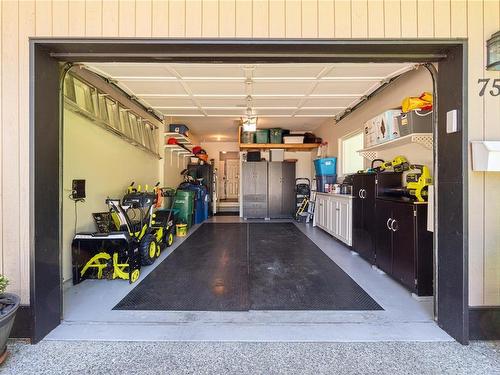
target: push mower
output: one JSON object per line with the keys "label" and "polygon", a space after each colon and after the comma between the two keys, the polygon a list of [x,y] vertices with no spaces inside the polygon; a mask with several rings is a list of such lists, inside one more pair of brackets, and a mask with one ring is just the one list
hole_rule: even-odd
{"label": "push mower", "polygon": [[138,280],[141,267],[153,264],[163,248],[171,246],[174,240],[174,223],[171,214],[172,210],[167,211],[154,210],[161,205],[161,189],[156,185],[152,191],[148,191],[148,186],[143,192],[140,186],[136,189],[133,182],[129,187],[121,202],[117,199],[105,199],[109,208],[108,212],[93,214],[99,232],[93,233],[79,233],[75,235],[72,244],[73,279],[75,285],[88,278],[125,279],[132,283]]}

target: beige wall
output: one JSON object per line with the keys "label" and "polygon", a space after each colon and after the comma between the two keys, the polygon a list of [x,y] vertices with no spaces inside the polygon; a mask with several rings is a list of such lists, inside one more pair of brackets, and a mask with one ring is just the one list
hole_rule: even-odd
{"label": "beige wall", "polygon": [[[197,0],[151,0],[96,1],[92,0],[16,1],[1,1],[0,14],[1,39],[0,54],[1,181],[0,192],[3,201],[0,209],[1,243],[0,271],[11,278],[10,291],[20,293],[24,304],[29,302],[29,207],[28,203],[29,171],[29,111],[28,36],[99,37],[241,37],[268,38],[468,38],[469,135],[471,140],[500,139],[500,97],[478,97],[477,79],[484,77],[499,78],[499,73],[485,71],[485,40],[500,27],[499,0],[443,1],[419,0],[334,0],[275,0],[271,1]],[[500,304],[500,226],[499,173],[477,173],[469,172],[470,198],[470,305]]]}
{"label": "beige wall", "polygon": [[158,168],[159,160],[152,155],[136,147],[96,125],[84,117],[65,109],[64,114],[63,167],[63,226],[62,230],[63,254],[63,280],[68,281],[72,278],[71,263],[71,242],[75,232],[75,203],[68,197],[71,191],[71,183],[73,179],[86,179],[86,197],[85,202],[77,203],[77,211],[78,219],[76,232],[95,231],[95,225],[91,213],[107,211],[106,198],[122,198],[130,182],[134,181],[136,184],[153,186],[158,180]]}
{"label": "beige wall", "polygon": [[170,151],[171,150],[165,148],[162,162],[164,170],[163,171],[163,182],[162,186],[167,187],[171,187],[175,188],[183,181],[183,177],[181,176],[181,172],[186,168],[189,161],[189,158]]}
{"label": "beige wall", "polygon": [[[340,172],[341,159],[339,153],[339,139],[357,131],[362,130],[364,123],[375,116],[387,110],[401,106],[402,98],[409,96],[418,96],[425,91],[432,92],[433,88],[432,79],[429,72],[423,67],[416,70],[410,71],[399,78],[377,95],[341,121],[335,124],[334,120],[328,121],[314,131],[316,134],[328,142],[328,155],[338,157],[338,169]],[[379,152],[377,156],[385,160],[390,160],[399,155],[405,156],[411,163],[428,165],[432,171],[433,158],[432,151],[425,148],[419,145],[406,145]],[[367,167],[370,163],[366,161]]]}
{"label": "beige wall", "polygon": [[215,163],[214,165],[217,169],[219,166],[219,162],[220,158],[219,152],[222,151],[235,152],[239,152],[239,146],[238,142],[203,142],[199,145],[207,152],[209,159],[214,159]]}

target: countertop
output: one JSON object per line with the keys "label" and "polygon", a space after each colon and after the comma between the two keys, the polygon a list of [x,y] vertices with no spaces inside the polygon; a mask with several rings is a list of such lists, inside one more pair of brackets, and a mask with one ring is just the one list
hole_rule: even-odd
{"label": "countertop", "polygon": [[329,193],[318,192],[315,194],[320,195],[327,196],[338,197],[350,199],[351,199],[355,198],[351,195],[347,194]]}
{"label": "countertop", "polygon": [[[427,205],[428,203],[427,201],[423,202],[419,202],[406,197],[401,197],[381,196],[377,196],[376,199],[390,201],[398,203],[401,203],[417,205]],[[354,199],[354,196],[346,194],[328,193],[318,192],[316,193],[317,195],[328,196],[337,197],[349,199]]]}
{"label": "countertop", "polygon": [[421,202],[411,199],[407,197],[400,197],[382,196],[377,196],[376,199],[381,200],[389,201],[399,203],[411,204],[416,205],[427,205],[428,203],[427,201]]}

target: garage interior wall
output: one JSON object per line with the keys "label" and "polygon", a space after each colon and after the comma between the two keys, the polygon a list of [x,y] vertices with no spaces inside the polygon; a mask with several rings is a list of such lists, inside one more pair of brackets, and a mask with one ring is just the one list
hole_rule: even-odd
{"label": "garage interior wall", "polygon": [[[413,70],[401,76],[382,91],[342,120],[335,124],[334,120],[325,122],[316,130],[316,134],[328,142],[328,156],[340,156],[339,139],[362,129],[365,122],[386,110],[394,108],[400,107],[403,98],[409,96],[418,96],[425,91],[433,93],[433,85],[431,76],[425,67],[421,67],[417,70]],[[433,166],[433,152],[417,144],[409,144],[404,146],[394,147],[387,150],[379,151],[377,157],[387,160],[392,160],[395,156],[402,155],[406,157],[410,163],[419,164],[425,164],[432,172]],[[370,161],[365,161],[367,167],[370,165]],[[339,160],[339,167],[341,164],[341,160]]]}
{"label": "garage interior wall", "polygon": [[[500,28],[500,2],[496,0],[451,0],[447,1],[407,0],[352,1],[346,0],[283,0],[263,1],[208,0],[172,1],[152,0],[122,1],[14,0],[1,2],[0,11],[1,34],[0,51],[1,184],[2,204],[0,210],[0,271],[11,279],[9,291],[20,294],[24,305],[29,303],[30,222],[29,213],[29,87],[29,37],[148,37],[207,38],[228,37],[251,38],[380,38],[385,39],[412,38],[468,38],[468,132],[470,140],[500,139],[498,120],[500,113],[500,96],[478,96],[478,78],[500,78],[500,73],[485,71],[485,41]],[[500,214],[500,173],[473,173],[469,166],[469,256],[470,306],[500,305]]]}
{"label": "garage interior wall", "polygon": [[219,154],[220,151],[233,152],[238,152],[240,151],[238,142],[201,142],[200,146],[207,152],[209,159],[214,159],[214,168],[219,168],[220,155]]}
{"label": "garage interior wall", "polygon": [[137,184],[153,186],[158,180],[158,158],[134,146],[117,136],[101,128],[88,119],[69,110],[64,109],[63,156],[63,214],[62,244],[63,248],[63,282],[70,281],[72,277],[71,260],[71,242],[75,232],[75,202],[69,198],[73,179],[86,179],[86,198],[84,202],[77,203],[77,232],[95,231],[95,226],[91,213],[109,211],[105,202],[105,198],[122,198],[128,185],[133,181]]}
{"label": "garage interior wall", "polygon": [[162,186],[167,187],[177,187],[183,180],[181,173],[186,167],[188,162],[187,158],[179,155],[168,150],[164,150],[163,169],[163,182]]}

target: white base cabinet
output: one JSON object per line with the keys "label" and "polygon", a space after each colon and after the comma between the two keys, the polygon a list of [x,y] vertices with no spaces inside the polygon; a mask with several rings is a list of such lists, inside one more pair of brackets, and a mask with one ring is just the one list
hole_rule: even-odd
{"label": "white base cabinet", "polygon": [[348,195],[321,193],[317,193],[316,196],[315,208],[313,226],[317,226],[324,230],[336,238],[350,246],[352,245],[352,201],[353,197]]}

